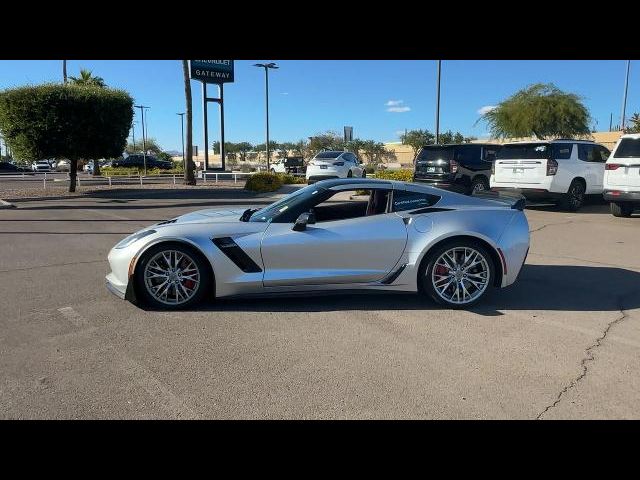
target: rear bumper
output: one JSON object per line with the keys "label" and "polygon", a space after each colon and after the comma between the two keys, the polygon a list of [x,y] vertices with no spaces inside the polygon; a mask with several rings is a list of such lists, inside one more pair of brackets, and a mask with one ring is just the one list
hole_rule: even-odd
{"label": "rear bumper", "polygon": [[453,181],[445,181],[423,178],[418,177],[414,176],[413,181],[417,183],[421,183],[426,184],[433,187],[455,192],[460,193],[465,193],[469,190],[466,185]]}
{"label": "rear bumper", "polygon": [[312,175],[307,178],[308,185],[319,181],[330,179],[336,179],[341,178],[337,175]]}
{"label": "rear bumper", "polygon": [[615,202],[627,202],[640,203],[640,192],[636,191],[632,192],[621,190],[608,189],[603,192],[603,196],[606,201]]}
{"label": "rear bumper", "polygon": [[560,200],[563,196],[563,194],[555,192],[551,192],[545,189],[535,188],[524,188],[502,187],[491,187],[491,191],[501,192],[507,192],[515,194],[519,194],[523,196],[528,200],[551,199]]}

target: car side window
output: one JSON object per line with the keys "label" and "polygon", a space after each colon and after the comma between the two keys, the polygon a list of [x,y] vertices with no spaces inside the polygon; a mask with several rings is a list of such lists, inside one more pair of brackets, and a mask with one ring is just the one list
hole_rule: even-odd
{"label": "car side window", "polygon": [[441,196],[420,192],[397,190],[393,190],[392,211],[396,212],[403,211],[414,210],[429,207],[435,205],[440,200]]}
{"label": "car side window", "polygon": [[596,149],[598,150],[600,158],[597,161],[601,163],[605,163],[608,159],[611,153],[608,149],[602,146],[597,146]]}
{"label": "car side window", "polygon": [[573,144],[567,143],[558,143],[556,144],[552,144],[552,158],[556,160],[563,159],[570,159],[572,152]]}
{"label": "car side window", "polygon": [[578,158],[583,161],[590,162],[594,162],[594,145],[586,144],[578,144]]}
{"label": "car side window", "polygon": [[313,211],[316,223],[344,220],[387,213],[388,198],[390,194],[390,190],[386,189],[369,189],[365,190],[355,190],[331,192],[331,196],[324,199],[313,207]]}
{"label": "car side window", "polygon": [[493,162],[496,158],[498,148],[484,147],[483,151],[483,155],[482,159],[485,161],[489,162]]}

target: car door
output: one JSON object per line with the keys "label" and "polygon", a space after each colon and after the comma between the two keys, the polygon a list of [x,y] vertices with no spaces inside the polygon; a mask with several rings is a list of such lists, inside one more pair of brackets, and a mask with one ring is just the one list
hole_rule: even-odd
{"label": "car door", "polygon": [[354,177],[362,177],[363,175],[364,168],[358,158],[355,154],[349,153],[351,154],[349,154],[354,164]]}
{"label": "car door", "polygon": [[604,163],[601,162],[601,155],[597,145],[578,143],[578,171],[575,172],[575,176],[580,176],[585,178],[587,184],[585,193],[590,194],[602,193],[602,184],[604,173]]}
{"label": "car door", "polygon": [[[353,218],[323,221],[308,225],[304,231],[292,231],[293,223],[270,223],[264,234],[261,251],[264,265],[264,288],[273,288],[306,285],[367,283],[380,280],[392,270],[403,254],[407,239],[407,231],[403,219],[398,215],[387,211],[386,207],[383,213],[368,215]],[[345,193],[345,188],[339,193]]]}

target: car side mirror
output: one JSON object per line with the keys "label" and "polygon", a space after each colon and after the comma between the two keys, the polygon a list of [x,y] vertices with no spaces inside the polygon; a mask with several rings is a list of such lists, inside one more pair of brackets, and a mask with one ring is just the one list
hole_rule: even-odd
{"label": "car side mirror", "polygon": [[292,230],[297,231],[302,231],[306,230],[307,225],[311,224],[315,224],[315,216],[313,212],[307,212],[299,215],[297,219],[292,228]]}

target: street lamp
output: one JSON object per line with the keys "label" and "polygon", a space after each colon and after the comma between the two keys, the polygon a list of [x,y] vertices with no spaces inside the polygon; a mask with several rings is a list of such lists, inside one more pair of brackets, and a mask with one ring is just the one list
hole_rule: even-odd
{"label": "street lamp", "polygon": [[628,86],[629,75],[630,65],[630,60],[627,60],[626,75],[625,80],[625,84],[623,100],[622,108],[621,123],[621,129],[624,134],[625,122],[625,118],[627,98]]}
{"label": "street lamp", "polygon": [[143,150],[144,172],[145,177],[147,174],[146,150],[145,124],[144,119],[144,109],[148,109],[151,107],[140,105],[135,105],[136,108],[140,108],[142,118],[141,119],[142,128],[143,142]]}
{"label": "street lamp", "polygon": [[436,114],[435,138],[436,145],[439,144],[439,131],[440,109],[440,90],[441,68],[441,60],[437,60],[437,91]]}
{"label": "street lamp", "polygon": [[181,122],[182,134],[181,138],[182,140],[182,151],[183,163],[183,167],[186,171],[185,159],[185,155],[184,134],[184,117],[185,113],[175,113],[180,116],[181,116]]}
{"label": "street lamp", "polygon": [[276,69],[280,68],[273,62],[272,63],[262,64],[263,63],[254,64],[255,67],[259,67],[264,68],[265,72],[265,81],[266,103],[266,144],[267,166],[267,172],[270,168],[270,162],[269,164],[270,156],[269,133],[269,100],[268,77],[268,69]]}

